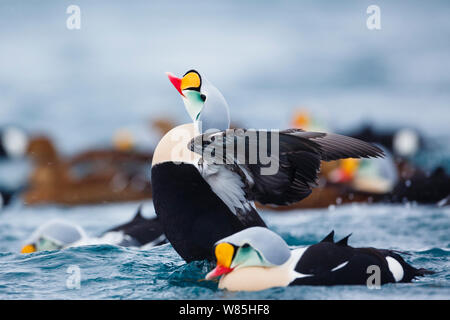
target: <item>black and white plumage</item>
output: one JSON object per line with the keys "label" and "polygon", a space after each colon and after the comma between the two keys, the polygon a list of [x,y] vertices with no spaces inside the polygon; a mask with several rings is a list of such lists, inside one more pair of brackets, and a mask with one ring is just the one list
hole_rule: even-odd
{"label": "black and white plumage", "polygon": [[4,189],[0,189],[0,210],[5,207],[9,205],[14,195],[14,192],[10,190]]}
{"label": "black and white plumage", "polygon": [[379,267],[380,273],[380,284],[400,282],[411,282],[416,276],[422,276],[433,272],[423,269],[417,269],[408,264],[401,256],[398,251],[385,249],[378,249],[371,247],[354,248],[348,245],[348,241],[349,235],[339,241],[334,242],[334,230],[327,237],[320,242],[316,244],[306,248],[296,265],[295,271],[303,275],[309,275],[295,279],[290,285],[366,285],[368,278],[372,273],[367,270],[371,266],[375,266]]}
{"label": "black and white plumage", "polygon": [[154,152],[151,172],[152,190],[153,201],[156,213],[168,240],[181,257],[188,262],[196,260],[215,260],[211,249],[216,241],[243,229],[254,226],[267,226],[258,214],[250,201],[246,200],[240,177],[222,167],[212,167],[202,164],[201,157],[187,149],[188,142],[198,134],[194,122],[176,127],[168,132],[161,140]]}
{"label": "black and white plumage", "polygon": [[[376,147],[356,139],[332,134],[305,132],[301,130],[291,129],[277,133],[279,147],[272,151],[270,142],[267,150],[271,156],[279,150],[278,156],[270,159],[280,165],[277,171],[267,175],[262,173],[267,166],[265,162],[236,161],[234,153],[224,153],[225,161],[221,164],[204,157],[204,149],[212,147],[223,148],[236,139],[244,142],[247,150],[258,149],[265,130],[256,130],[256,140],[245,140],[245,133],[251,133],[251,130],[229,131],[229,118],[228,105],[220,92],[210,83],[205,87],[206,80],[196,70],[189,70],[182,78],[178,78],[168,72],[169,79],[181,95],[186,109],[194,122],[173,128],[160,141],[153,154],[151,175],[153,198],[156,213],[162,225],[168,240],[184,260],[188,261],[208,259],[214,259],[211,249],[216,241],[246,228],[257,226],[267,227],[255,209],[253,201],[280,205],[299,201],[309,195],[316,182],[321,160],[333,160],[350,157],[373,157],[382,156],[382,151]],[[269,142],[275,136],[269,132]]]}
{"label": "black and white plumage", "polygon": [[[298,285],[367,285],[403,282],[410,282],[416,277],[433,273],[432,271],[414,268],[403,259],[398,252],[392,250],[371,248],[355,248],[348,245],[349,235],[339,241],[334,242],[334,230],[320,242],[310,246],[290,250],[286,243],[276,234],[265,228],[249,228],[217,242],[215,247],[218,266],[205,277],[210,280],[221,275],[219,287],[233,291],[257,291],[274,287]],[[369,278],[373,273],[374,267],[378,269],[378,283],[373,283]],[[218,250],[219,246],[225,247]],[[225,262],[226,265],[219,265]]]}

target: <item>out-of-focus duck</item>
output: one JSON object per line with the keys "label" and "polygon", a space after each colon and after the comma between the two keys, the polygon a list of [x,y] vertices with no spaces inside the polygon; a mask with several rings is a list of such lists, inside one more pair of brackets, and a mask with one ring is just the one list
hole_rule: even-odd
{"label": "out-of-focus duck", "polygon": [[151,218],[147,218],[143,217],[141,211],[143,206],[140,206],[135,216],[131,221],[108,230],[103,233],[98,237],[89,237],[83,229],[79,226],[70,222],[62,220],[52,220],[39,227],[30,237],[22,248],[21,253],[30,253],[39,251],[54,250],[58,250],[70,247],[89,245],[107,244],[128,247],[143,247],[148,248],[166,243],[166,239],[158,220],[157,217]]}
{"label": "out-of-focus duck", "polygon": [[291,119],[290,127],[295,128],[301,129],[307,131],[324,132],[328,132],[329,129],[325,121],[322,120],[317,117],[313,117],[308,109],[303,107],[301,108],[296,108]]}
{"label": "out-of-focus duck", "polygon": [[0,211],[5,207],[9,205],[14,195],[14,191],[13,191],[6,189],[0,189]]}
{"label": "out-of-focus duck", "polygon": [[350,132],[346,132],[345,134],[356,138],[380,144],[387,148],[395,157],[410,158],[417,154],[419,150],[423,149],[426,146],[424,137],[420,133],[419,131],[413,128],[403,127],[393,130],[377,130],[371,125],[368,124],[356,130]]}
{"label": "out-of-focus duck", "polygon": [[[377,147],[356,139],[334,134],[304,131],[299,129],[290,129],[269,133],[265,130],[229,129],[230,117],[227,103],[221,92],[195,70],[190,70],[180,78],[168,73],[169,79],[179,93],[193,122],[173,128],[161,140],[155,150],[151,169],[154,206],[168,239],[174,248],[185,261],[212,259],[211,248],[217,240],[251,226],[266,226],[253,205],[254,200],[264,203],[283,204],[298,202],[308,196],[315,184],[320,166],[322,160],[329,161],[350,157],[375,157],[382,156],[382,151]],[[242,146],[247,150],[256,152],[257,147],[264,148],[273,136],[275,141],[268,160],[273,161],[274,168],[269,168],[260,161],[245,161],[245,154],[234,154],[234,146]],[[216,158],[206,157],[206,149],[217,150]],[[218,150],[226,150],[225,154]]]}
{"label": "out-of-focus duck", "polygon": [[28,148],[27,153],[34,162],[35,168],[29,180],[29,187],[23,194],[24,202],[29,205],[48,203],[54,203],[67,205],[88,204],[122,201],[133,201],[151,198],[151,187],[146,174],[151,162],[152,154],[140,152],[109,149],[99,149],[83,152],[70,158],[61,158],[51,140],[44,136],[33,138]]}
{"label": "out-of-focus duck", "polygon": [[165,118],[161,117],[151,119],[146,126],[133,125],[119,128],[115,132],[112,139],[112,144],[115,150],[126,151],[142,151],[153,150],[161,138],[163,136],[171,129],[177,125],[170,117]]}
{"label": "out-of-focus duck", "polygon": [[[406,161],[396,163],[392,156],[388,155],[385,159],[376,159],[372,162],[361,161],[350,159],[342,160],[339,169],[333,172],[329,175],[329,181],[336,183],[343,183],[348,185],[353,192],[362,192],[372,197],[373,201],[382,202],[400,203],[405,202],[413,202],[425,204],[436,204],[441,200],[450,195],[450,177],[441,166],[431,171],[425,171],[417,167]],[[386,155],[390,153],[385,150]]]}

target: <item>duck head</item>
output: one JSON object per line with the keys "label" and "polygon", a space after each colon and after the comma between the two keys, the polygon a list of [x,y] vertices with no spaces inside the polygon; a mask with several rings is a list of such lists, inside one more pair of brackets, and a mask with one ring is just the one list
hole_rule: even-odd
{"label": "duck head", "polygon": [[172,83],[182,97],[185,107],[189,115],[197,127],[200,133],[208,132],[212,130],[219,131],[225,130],[229,128],[230,118],[228,105],[221,92],[195,70],[188,70],[180,79],[169,72],[167,74],[171,83]]}
{"label": "duck head", "polygon": [[251,267],[274,267],[282,265],[290,258],[291,253],[289,248],[285,242],[280,236],[266,228],[260,227],[252,227],[234,234],[217,242],[214,249],[217,262],[217,266],[212,271],[207,274],[206,279],[209,280],[225,275],[235,270]]}

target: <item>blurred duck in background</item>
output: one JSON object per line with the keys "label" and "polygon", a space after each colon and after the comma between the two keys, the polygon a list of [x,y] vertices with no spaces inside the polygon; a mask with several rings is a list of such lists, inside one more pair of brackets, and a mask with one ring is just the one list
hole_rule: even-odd
{"label": "blurred duck in background", "polygon": [[20,127],[12,125],[9,125],[0,127],[0,211],[11,203],[14,198],[14,195],[23,190],[26,178],[25,174],[21,172],[17,172],[27,167],[25,154],[31,137]]}
{"label": "blurred duck in background", "polygon": [[427,146],[423,137],[418,130],[412,128],[404,127],[388,130],[378,130],[369,124],[367,124],[358,129],[350,132],[346,132],[347,135],[360,139],[362,139],[383,145],[386,148],[396,157],[405,158],[412,158],[421,150]]}
{"label": "blurred duck in background", "polygon": [[306,247],[300,247],[292,250],[280,236],[267,228],[254,227],[243,230],[216,242],[214,248],[217,264],[215,268],[206,275],[206,280],[212,280],[219,277],[219,288],[231,291],[257,291],[275,287],[282,287],[296,285],[318,285],[322,286],[345,285],[367,285],[367,271],[369,266],[379,266],[380,284],[393,283],[411,283],[413,279],[434,273],[434,271],[421,268],[416,268],[406,262],[398,252],[394,250],[372,248],[359,248],[348,245],[348,240],[351,234],[338,241],[334,241],[334,230],[321,241]]}
{"label": "blurred duck in background", "polygon": [[360,159],[346,159],[340,160],[338,168],[335,169],[328,174],[327,178],[330,184],[348,184],[352,191],[370,194],[386,194],[392,192],[399,179],[396,166],[391,154],[386,149],[380,146],[387,156],[382,159],[376,159],[372,162],[366,161],[357,161]]}
{"label": "blurred duck in background", "polygon": [[386,149],[379,146],[385,153],[385,158],[378,158],[367,161],[364,159],[353,159],[351,158],[339,160],[334,167],[329,166],[327,172],[322,172],[319,181],[319,187],[314,190],[308,198],[304,199],[302,203],[286,206],[276,207],[272,206],[268,207],[273,210],[277,210],[281,211],[302,208],[322,208],[337,205],[355,202],[372,202],[381,201],[381,197],[392,192],[399,179],[395,164],[390,153]]}
{"label": "blurred duck in background", "polygon": [[15,192],[5,189],[0,189],[0,211],[5,207],[9,205],[13,197],[14,193]]}
{"label": "blurred duck in background", "polygon": [[98,237],[89,237],[83,229],[79,226],[70,222],[62,220],[52,220],[39,227],[30,237],[22,248],[21,253],[29,253],[41,251],[60,250],[70,247],[105,244],[122,246],[127,247],[143,247],[148,248],[166,243],[166,239],[158,220],[157,217],[149,218],[142,217],[142,206],[140,206],[135,216],[131,221],[108,230],[103,233]]}
{"label": "blurred duck in background", "polygon": [[24,192],[23,197],[25,204],[30,205],[49,203],[54,203],[67,205],[88,204],[123,201],[133,201],[151,198],[151,186],[146,173],[151,163],[152,153],[137,152],[132,150],[127,151],[112,149],[95,149],[86,151],[67,159],[60,157],[54,145],[47,136],[35,137],[28,147],[27,153],[34,163],[34,170],[30,176],[28,189]]}
{"label": "blurred duck in background", "polygon": [[24,157],[29,143],[29,138],[27,134],[24,130],[19,127],[10,125],[0,128],[0,159],[15,159]]}
{"label": "blurred duck in background", "polygon": [[161,138],[169,131],[178,124],[172,119],[168,117],[155,118],[150,121],[148,126],[141,126],[137,125],[119,128],[113,135],[112,144],[114,149],[124,151],[143,151],[154,150],[154,149]]}

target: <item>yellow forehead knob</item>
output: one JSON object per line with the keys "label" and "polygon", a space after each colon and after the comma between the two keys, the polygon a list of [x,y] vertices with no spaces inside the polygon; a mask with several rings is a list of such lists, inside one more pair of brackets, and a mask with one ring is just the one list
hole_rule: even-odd
{"label": "yellow forehead knob", "polygon": [[231,244],[227,243],[221,243],[216,246],[215,251],[216,258],[217,260],[217,264],[226,267],[230,267],[232,260],[234,252],[234,248]]}
{"label": "yellow forehead knob", "polygon": [[306,128],[309,126],[310,122],[309,114],[305,111],[300,111],[294,116],[293,125],[298,128]]}
{"label": "yellow forehead knob", "polygon": [[188,88],[200,88],[201,84],[201,80],[199,75],[195,72],[189,72],[182,78],[181,83],[181,87],[180,85],[181,90],[184,90]]}
{"label": "yellow forehead knob", "polygon": [[347,159],[345,159],[341,160],[341,168],[347,173],[352,173],[357,169],[359,165],[359,161],[357,159],[349,158]]}
{"label": "yellow forehead knob", "polygon": [[25,245],[22,249],[21,252],[22,254],[31,253],[36,251],[36,247],[34,245],[30,244],[29,245]]}

